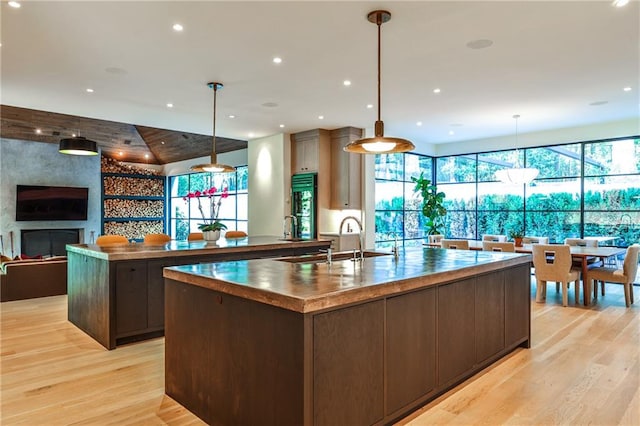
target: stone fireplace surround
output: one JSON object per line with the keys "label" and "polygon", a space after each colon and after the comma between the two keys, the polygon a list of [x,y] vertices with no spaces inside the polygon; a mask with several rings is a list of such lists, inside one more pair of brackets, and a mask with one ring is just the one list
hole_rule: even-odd
{"label": "stone fireplace surround", "polygon": [[20,231],[21,239],[21,253],[28,256],[35,256],[39,255],[46,256],[66,256],[66,244],[76,244],[82,242],[84,230],[80,228],[70,228],[68,229],[24,229]]}

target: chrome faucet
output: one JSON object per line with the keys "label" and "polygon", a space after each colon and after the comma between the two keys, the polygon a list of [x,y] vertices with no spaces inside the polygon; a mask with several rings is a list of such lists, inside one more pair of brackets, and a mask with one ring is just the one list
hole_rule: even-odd
{"label": "chrome faucet", "polygon": [[318,250],[322,253],[326,253],[326,263],[330,265],[332,264],[332,248],[330,247],[329,246],[326,250],[322,249]]}
{"label": "chrome faucet", "polygon": [[[297,221],[297,217],[292,215],[287,215],[284,217],[283,224],[283,234],[285,239],[292,238],[296,237],[298,224]],[[288,230],[286,226],[287,220],[289,217],[291,220],[289,229]],[[289,232],[292,230],[293,228],[293,232]]]}
{"label": "chrome faucet", "polygon": [[399,258],[398,257],[398,238],[396,233],[394,232],[390,234],[392,234],[394,238],[394,244],[392,248],[392,253],[395,259]]}
{"label": "chrome faucet", "polygon": [[[342,231],[343,227],[347,220],[351,219],[351,220],[355,221],[358,226],[359,238],[358,242],[359,240],[360,261],[364,261],[363,244],[363,228],[362,224],[359,219],[354,216],[346,216],[341,222],[339,228],[339,233],[342,234]],[[355,251],[354,253],[354,259],[355,257]]]}

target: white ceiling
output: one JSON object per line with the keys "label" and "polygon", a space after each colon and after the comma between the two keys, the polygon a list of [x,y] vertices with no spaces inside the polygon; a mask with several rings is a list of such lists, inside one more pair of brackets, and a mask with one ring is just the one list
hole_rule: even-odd
{"label": "white ceiling", "polygon": [[[213,95],[206,83],[214,79],[226,85],[218,94],[217,136],[248,140],[277,133],[349,126],[372,128],[377,109],[366,109],[366,104],[376,104],[376,26],[365,19],[369,11],[382,8],[392,12],[392,20],[382,26],[382,117],[387,135],[409,138],[420,152],[435,144],[514,134],[513,114],[520,114],[519,131],[523,133],[639,118],[640,13],[638,0],[618,9],[608,1],[542,1],[299,2],[166,2],[24,1],[18,10],[1,3],[1,104],[211,135]],[[468,49],[467,42],[481,39],[493,40],[493,46],[479,50]],[[186,28],[179,34],[171,29],[176,21]],[[271,58],[281,55],[283,63],[275,66]],[[342,86],[345,79],[353,81],[350,87]],[[597,107],[589,104],[603,101],[608,102]]]}

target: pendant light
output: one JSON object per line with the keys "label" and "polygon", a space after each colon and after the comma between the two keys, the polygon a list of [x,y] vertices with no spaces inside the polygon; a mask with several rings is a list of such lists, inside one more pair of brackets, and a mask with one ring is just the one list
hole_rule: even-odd
{"label": "pendant light", "polygon": [[210,82],[206,85],[214,91],[213,112],[213,131],[212,144],[211,163],[207,164],[199,164],[191,167],[190,169],[195,172],[205,172],[224,173],[235,172],[235,168],[228,165],[217,163],[216,142],[216,109],[217,93],[218,89],[223,88],[223,84],[218,82]]}
{"label": "pendant light", "polygon": [[87,156],[97,155],[98,151],[96,142],[85,138],[80,136],[74,137],[61,139],[59,143],[59,152],[65,154]]}
{"label": "pendant light", "polygon": [[378,67],[377,90],[378,112],[377,120],[375,123],[375,136],[371,138],[364,138],[353,141],[344,147],[344,151],[355,153],[364,154],[397,153],[406,152],[415,149],[414,144],[406,139],[384,136],[384,124],[381,118],[381,58],[381,24],[390,20],[391,16],[390,12],[383,10],[371,11],[367,16],[369,22],[376,24],[378,28]]}
{"label": "pendant light", "polygon": [[520,165],[518,145],[518,120],[521,115],[514,115],[513,117],[516,122],[516,153],[515,151],[516,158],[515,167],[506,169],[498,170],[495,174],[496,178],[504,183],[521,185],[530,183],[536,178],[539,173],[539,170],[535,168],[525,168]]}

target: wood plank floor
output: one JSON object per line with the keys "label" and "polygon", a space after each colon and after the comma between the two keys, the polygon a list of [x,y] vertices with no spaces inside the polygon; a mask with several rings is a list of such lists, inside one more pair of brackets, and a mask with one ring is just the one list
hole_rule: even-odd
{"label": "wood plank floor", "polygon": [[[561,299],[549,285],[547,304],[532,303],[532,349],[521,349],[403,420],[399,425],[466,424],[551,424],[640,425],[640,289],[636,286],[636,304],[626,309],[620,286],[608,285],[606,296],[589,308],[578,306],[561,307]],[[48,425],[139,425],[197,425],[204,423],[164,394],[164,342],[162,338],[123,346],[108,352],[66,320],[67,296],[1,303],[0,308],[0,380],[1,424]]]}

